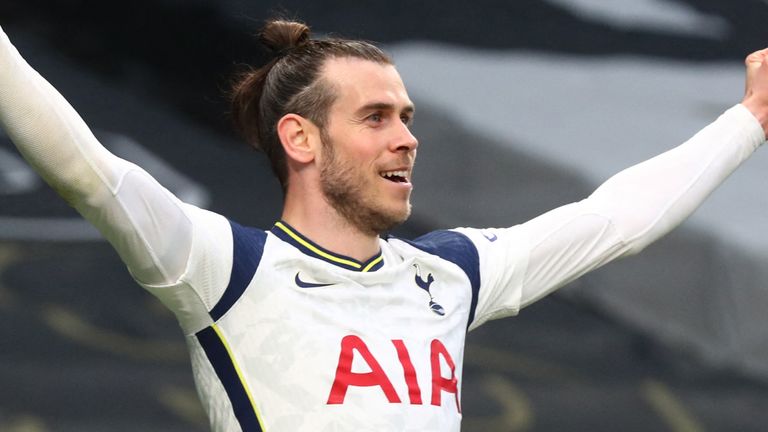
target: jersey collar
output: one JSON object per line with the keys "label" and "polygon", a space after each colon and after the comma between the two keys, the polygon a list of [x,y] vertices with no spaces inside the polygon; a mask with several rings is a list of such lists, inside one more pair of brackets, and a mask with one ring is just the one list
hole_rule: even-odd
{"label": "jersey collar", "polygon": [[306,255],[320,259],[335,265],[349,270],[361,272],[370,272],[375,271],[383,267],[383,257],[381,251],[368,260],[364,262],[359,261],[353,258],[337,254],[323,248],[305,237],[284,221],[279,221],[274,224],[270,231],[276,236],[282,240],[294,246]]}

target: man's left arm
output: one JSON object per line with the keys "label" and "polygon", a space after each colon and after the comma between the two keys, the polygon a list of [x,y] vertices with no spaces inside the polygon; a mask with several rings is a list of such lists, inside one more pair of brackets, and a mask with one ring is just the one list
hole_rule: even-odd
{"label": "man's left arm", "polygon": [[555,209],[519,226],[494,232],[500,240],[485,244],[481,236],[474,243],[480,244],[482,283],[475,326],[488,319],[514,314],[520,309],[584,274],[618,258],[639,252],[680,224],[744,161],[765,141],[768,128],[768,65],[764,62],[768,49],[751,54],[746,60],[747,70],[745,98],[683,144],[658,156],[622,171],[605,182],[585,200]]}

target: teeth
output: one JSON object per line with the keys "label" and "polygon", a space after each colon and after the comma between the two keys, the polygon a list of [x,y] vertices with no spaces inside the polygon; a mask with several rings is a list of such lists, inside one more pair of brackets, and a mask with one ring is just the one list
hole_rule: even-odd
{"label": "teeth", "polygon": [[404,171],[392,171],[382,172],[381,175],[383,177],[399,177],[406,178],[407,174],[407,171],[402,170]]}

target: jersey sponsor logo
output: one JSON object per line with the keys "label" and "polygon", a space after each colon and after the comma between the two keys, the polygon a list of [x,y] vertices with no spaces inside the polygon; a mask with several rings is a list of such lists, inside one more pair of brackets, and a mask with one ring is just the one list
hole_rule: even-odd
{"label": "jersey sponsor logo", "polygon": [[426,281],[421,277],[420,270],[418,264],[413,264],[416,270],[415,281],[418,287],[426,291],[430,298],[429,307],[434,313],[440,316],[444,316],[445,312],[444,308],[439,304],[435,302],[430,290],[431,285],[434,281],[433,274],[429,273]]}
{"label": "jersey sponsor logo", "polygon": [[319,283],[307,282],[301,279],[300,276],[300,272],[297,272],[294,280],[297,286],[301,288],[315,288],[324,287],[328,286],[335,285],[335,283]]}
{"label": "jersey sponsor logo", "polygon": [[485,230],[484,230],[480,233],[490,242],[495,242],[498,238],[494,233],[488,232]]}
{"label": "jersey sponsor logo", "polygon": [[[349,387],[377,387],[384,395],[389,403],[402,403],[402,399],[395,389],[390,378],[384,371],[379,362],[362,339],[355,335],[348,335],[341,339],[341,349],[333,383],[328,397],[327,405],[344,404]],[[433,339],[430,344],[431,395],[430,404],[434,406],[442,406],[442,398],[443,392],[453,394],[457,412],[461,413],[458,390],[459,386],[455,371],[456,367],[451,355],[440,339]],[[408,350],[403,340],[391,340],[397,358],[403,369],[403,377],[408,390],[408,402],[413,405],[422,405],[422,390],[418,384],[417,373]],[[365,363],[370,372],[352,372],[352,366],[355,361]],[[442,369],[442,363],[448,366],[448,376],[444,376]]]}

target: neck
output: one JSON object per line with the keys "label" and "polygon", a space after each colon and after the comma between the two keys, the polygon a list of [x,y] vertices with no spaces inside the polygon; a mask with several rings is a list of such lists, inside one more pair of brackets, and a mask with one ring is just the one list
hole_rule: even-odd
{"label": "neck", "polygon": [[292,200],[291,194],[287,194],[282,215],[282,219],[315,243],[332,252],[353,258],[359,261],[365,261],[378,253],[380,249],[378,234],[364,233],[345,219],[323,199],[322,202],[314,202],[314,205],[306,205],[308,201]]}

